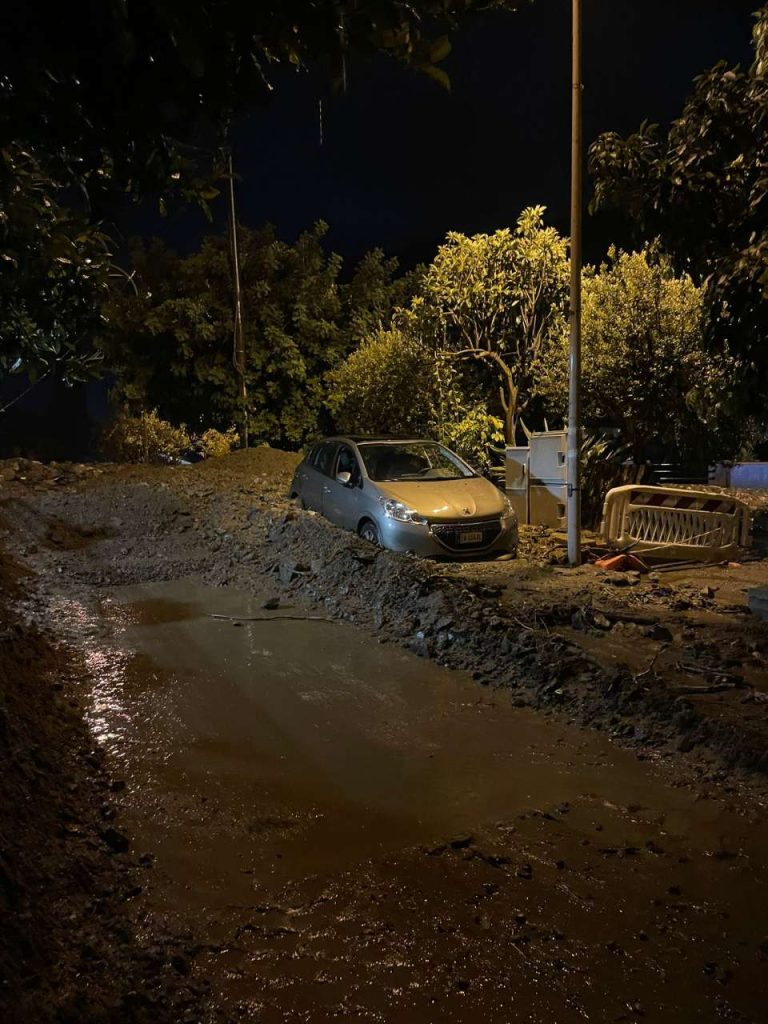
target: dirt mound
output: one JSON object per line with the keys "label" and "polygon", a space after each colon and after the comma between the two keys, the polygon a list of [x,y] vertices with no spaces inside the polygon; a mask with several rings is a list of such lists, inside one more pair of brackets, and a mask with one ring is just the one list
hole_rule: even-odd
{"label": "dirt mound", "polygon": [[521,624],[512,610],[499,602],[500,587],[447,575],[431,563],[376,550],[310,513],[291,511],[276,519],[266,538],[278,579],[295,594],[321,604],[334,615],[372,626],[381,640],[394,639],[421,655],[451,667],[467,670],[481,683],[511,689],[520,705],[559,710],[583,723],[608,730],[643,747],[654,747],[672,742],[687,751],[698,745],[717,751],[729,764],[766,773],[768,766],[764,704],[738,705],[735,714],[713,716],[708,708],[697,705],[689,690],[671,688],[666,680],[651,670],[635,674],[623,664],[609,670],[577,644],[554,633],[545,636]]}
{"label": "dirt mound", "polygon": [[[263,591],[266,575],[278,593],[372,629],[380,641],[396,641],[452,667],[469,670],[480,682],[510,688],[517,702],[559,711],[641,746],[710,747],[734,765],[768,770],[764,695],[757,677],[763,669],[760,627],[734,602],[742,576],[729,569],[720,570],[726,603],[698,578],[673,584],[664,576],[641,581],[589,570],[558,569],[552,536],[529,531],[532,554],[523,562],[444,565],[378,551],[312,513],[297,510],[286,498],[290,478],[299,456],[263,447],[187,467],[133,467],[69,488],[20,494],[6,508],[14,516],[19,553],[30,557],[56,589],[62,581],[99,586],[177,579],[194,573],[213,585],[233,585],[248,591]],[[54,527],[73,540],[52,550],[47,538]],[[640,650],[639,664],[627,655]]]}
{"label": "dirt mound", "polygon": [[265,444],[254,448],[236,451],[223,458],[210,459],[197,464],[195,470],[204,474],[237,474],[242,482],[243,475],[251,473],[257,476],[265,476],[271,480],[284,479],[286,483],[301,458],[301,454],[282,451]]}
{"label": "dirt mound", "polygon": [[101,465],[51,462],[45,464],[35,460],[16,458],[0,461],[0,483],[20,483],[29,487],[64,486],[102,475],[107,467]]}

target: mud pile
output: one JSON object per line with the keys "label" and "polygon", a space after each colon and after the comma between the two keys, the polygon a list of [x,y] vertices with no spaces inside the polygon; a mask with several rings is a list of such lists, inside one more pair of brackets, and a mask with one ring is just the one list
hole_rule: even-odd
{"label": "mud pile", "polygon": [[85,464],[52,462],[44,464],[38,461],[22,458],[0,460],[0,483],[17,482],[33,487],[68,485],[87,479],[102,475],[106,467]]}
{"label": "mud pile", "polygon": [[480,683],[512,689],[517,704],[556,710],[583,724],[605,729],[643,748],[671,744],[686,752],[700,745],[716,751],[729,765],[768,772],[766,717],[762,707],[733,721],[713,719],[651,670],[635,674],[621,664],[610,670],[562,636],[538,634],[518,621],[513,612],[498,601],[499,590],[491,585],[471,581],[460,575],[452,579],[430,563],[375,550],[313,515],[296,511],[283,514],[274,521],[267,537],[277,579],[293,594],[323,605],[331,615],[372,626],[381,641],[394,640],[449,667],[469,670]]}
{"label": "mud pile", "polygon": [[[377,550],[311,512],[300,511],[287,500],[289,481],[299,456],[263,447],[189,467],[123,468],[72,487],[32,491],[12,483],[5,506],[15,519],[14,550],[44,575],[43,587],[55,590],[62,585],[96,587],[175,579],[194,574],[211,584],[236,586],[248,592],[263,592],[266,580],[280,599],[367,627],[380,642],[396,642],[448,666],[469,670],[480,683],[511,689],[518,703],[560,712],[571,719],[603,729],[638,747],[713,750],[733,766],[768,771],[768,727],[764,704],[749,686],[708,704],[697,698],[708,677],[658,671],[650,658],[640,669],[618,657],[613,665],[588,648],[589,635],[650,633],[678,659],[693,663],[699,647],[714,664],[714,633],[698,640],[685,622],[673,635],[664,625],[639,626],[635,623],[671,610],[706,616],[716,610],[709,588],[667,585],[666,578],[639,586],[614,574],[569,575],[534,566],[552,560],[548,536],[543,536],[542,560],[529,555],[531,583],[505,591],[512,563],[490,563],[486,566],[447,566]],[[531,615],[523,607],[526,592],[539,601],[545,592],[553,607],[538,606]],[[728,637],[747,631],[731,613]],[[527,570],[516,567],[516,579],[525,581]],[[702,620],[696,627],[711,632],[711,622]],[[567,575],[547,579],[540,574],[548,571]],[[564,592],[572,578],[581,589]],[[732,661],[736,649],[720,645]]]}

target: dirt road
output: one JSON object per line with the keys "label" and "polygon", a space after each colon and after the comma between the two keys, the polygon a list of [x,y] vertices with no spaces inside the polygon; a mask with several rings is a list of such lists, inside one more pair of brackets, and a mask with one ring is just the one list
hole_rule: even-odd
{"label": "dirt road", "polygon": [[[7,481],[0,508],[15,581],[11,600],[16,654],[35,636],[69,666],[59,694],[69,698],[78,758],[60,769],[64,790],[78,778],[63,839],[37,873],[52,875],[58,911],[75,915],[69,942],[52,927],[47,943],[74,950],[52,986],[41,968],[51,953],[40,930],[41,886],[18,869],[26,841],[39,844],[56,819],[52,762],[36,770],[52,811],[45,821],[30,814],[15,837],[3,821],[3,868],[17,935],[38,928],[25,968],[12,964],[4,992],[18,1020],[478,1021],[761,1021],[764,1017],[768,938],[762,914],[768,878],[766,803],[765,626],[745,614],[743,588],[766,581],[763,562],[617,585],[606,575],[552,566],[546,538],[528,537],[527,560],[443,567],[378,552],[283,501],[294,456],[262,450],[187,469],[34,472],[38,479]],[[16,734],[15,762],[28,766],[34,738]],[[34,731],[48,712],[6,706]],[[39,656],[39,688],[56,675],[56,658]],[[97,911],[82,909],[95,898],[86,872],[102,872]]]}

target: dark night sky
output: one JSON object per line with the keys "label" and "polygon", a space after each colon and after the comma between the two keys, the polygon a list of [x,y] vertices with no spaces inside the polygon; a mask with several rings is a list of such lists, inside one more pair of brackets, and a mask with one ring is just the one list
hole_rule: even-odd
{"label": "dark night sky", "polygon": [[[352,64],[347,95],[324,97],[324,144],[320,146],[318,101],[323,91],[318,75],[291,73],[278,81],[273,106],[240,121],[235,149],[240,220],[251,226],[270,220],[289,239],[320,217],[330,224],[329,244],[350,261],[377,244],[406,264],[430,259],[447,230],[490,231],[513,222],[524,205],[545,204],[555,225],[567,233],[570,94],[570,0],[539,0],[516,15],[487,14],[468,20],[454,40],[453,52],[444,65],[453,82],[450,94],[426,77],[408,72],[384,59]],[[720,60],[747,63],[750,58],[751,13],[760,0],[585,0],[585,139],[588,144],[603,130],[633,131],[644,118],[665,123],[678,114],[694,76]],[[159,233],[183,251],[210,228],[196,211],[160,222],[147,210],[124,225],[126,232]],[[591,219],[584,230],[588,258],[600,259],[611,231]]]}

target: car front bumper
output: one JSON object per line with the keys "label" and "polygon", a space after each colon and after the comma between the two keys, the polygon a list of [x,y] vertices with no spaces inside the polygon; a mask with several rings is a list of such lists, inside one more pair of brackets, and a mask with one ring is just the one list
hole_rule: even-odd
{"label": "car front bumper", "polygon": [[[383,547],[397,552],[410,553],[425,557],[459,559],[470,558],[480,558],[503,553],[516,553],[518,538],[516,517],[495,518],[499,528],[493,532],[488,525],[491,519],[484,519],[482,523],[468,522],[433,523],[422,525],[400,521],[383,516],[377,520]],[[475,527],[479,530],[484,525],[487,536],[485,542],[462,545],[456,535]]]}

